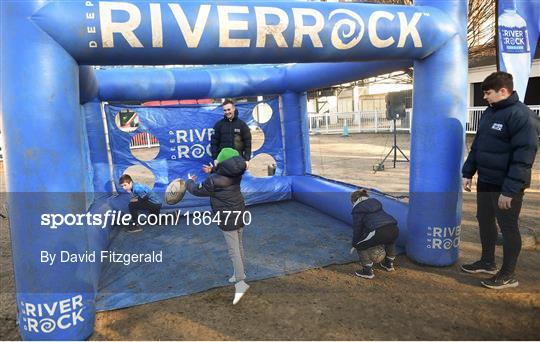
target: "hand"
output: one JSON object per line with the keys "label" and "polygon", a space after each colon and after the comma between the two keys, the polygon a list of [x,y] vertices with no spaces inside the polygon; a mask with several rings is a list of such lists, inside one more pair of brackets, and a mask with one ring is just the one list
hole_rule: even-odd
{"label": "hand", "polygon": [[212,166],[210,165],[203,165],[202,170],[204,173],[208,173],[207,174],[212,172]]}
{"label": "hand", "polygon": [[502,210],[506,210],[511,208],[511,204],[512,198],[510,197],[505,196],[501,194],[499,197],[498,202],[498,207]]}
{"label": "hand", "polygon": [[249,168],[249,161],[245,161],[246,165],[246,170],[250,169]]}
{"label": "hand", "polygon": [[463,189],[468,192],[471,192],[472,179],[467,178],[463,178]]}
{"label": "hand", "polygon": [[138,198],[136,197],[132,197],[131,199],[130,197],[130,202],[138,202]]}
{"label": "hand", "polygon": [[197,178],[196,176],[189,173],[188,174],[188,179],[193,180],[195,182]]}

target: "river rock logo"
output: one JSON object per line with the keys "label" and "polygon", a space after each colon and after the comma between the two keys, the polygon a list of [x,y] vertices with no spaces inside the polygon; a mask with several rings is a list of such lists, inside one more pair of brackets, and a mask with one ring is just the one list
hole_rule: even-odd
{"label": "river rock logo", "polygon": [[428,227],[427,237],[427,248],[434,249],[441,249],[448,250],[459,247],[461,227],[459,225],[454,227]]}
{"label": "river rock logo", "polygon": [[[192,156],[195,158],[202,158],[207,152],[207,151],[204,146],[203,146],[199,144],[196,144],[192,146],[190,151]],[[210,145],[207,145],[207,149],[209,146]],[[210,154],[209,152],[208,154]]]}
{"label": "river rock logo", "polygon": [[39,303],[33,303],[22,301],[19,302],[20,315],[19,322],[25,331],[48,334],[58,329],[65,330],[74,327],[79,323],[85,321],[82,315],[85,308],[82,301],[82,295],[76,295],[76,296],[53,302]]}
{"label": "river rock logo", "polygon": [[172,154],[170,158],[173,159],[199,159],[211,154],[211,146],[210,141],[214,131],[210,128],[204,128],[202,129],[195,129],[183,130],[169,131],[169,135],[177,137],[175,139],[171,139],[171,142],[175,142],[177,146],[171,148]]}
{"label": "river rock logo", "polygon": [[[364,22],[360,16],[354,12],[346,9],[338,9],[331,12],[329,16],[330,21],[335,15],[343,14],[348,16],[352,19],[345,18],[338,21],[334,24],[332,31],[331,37],[331,41],[333,45],[336,49],[342,50],[349,49],[357,45],[363,37],[365,29],[365,25]],[[348,39],[352,37],[356,31],[359,31],[357,35],[347,43],[344,43],[344,41],[340,36],[339,32],[342,32],[346,27],[348,31],[342,34],[343,38]]]}
{"label": "river rock logo", "polygon": [[56,327],[56,323],[53,319],[47,318],[43,318],[39,323],[39,327],[41,331],[45,333],[49,333],[53,331]]}
{"label": "river rock logo", "polygon": [[[218,34],[217,41],[212,43],[222,48],[262,48],[271,47],[267,42],[272,39],[279,48],[304,48],[309,40],[314,48],[322,48],[330,44],[338,50],[349,50],[359,44],[367,31],[371,46],[379,49],[391,47],[404,48],[408,38],[412,39],[414,48],[422,48],[423,44],[417,27],[424,14],[419,12],[390,11],[376,11],[364,14],[365,20],[355,11],[344,8],[334,9],[331,13],[308,7],[292,7],[287,11],[277,7],[258,6],[201,4],[198,7],[174,3],[149,3],[144,5],[127,2],[99,1],[98,14],[89,11],[86,17],[99,18],[102,48],[114,48],[120,36],[133,48],[162,48],[172,43],[165,40],[165,31],[171,31],[168,36],[181,35],[187,48],[196,49],[208,33],[211,21],[217,21]],[[380,28],[388,24],[399,25],[390,37],[380,37]],[[98,48],[99,44],[94,38],[98,33],[97,26],[88,26],[88,32],[92,37],[89,48]],[[146,26],[151,34],[151,39],[143,39],[140,26]],[[113,13],[123,13],[127,19],[119,21]],[[174,18],[174,25],[163,19],[172,14]],[[87,1],[89,8],[93,9],[94,5],[91,1]],[[294,29],[292,36],[285,33]],[[330,42],[326,39],[329,34]]]}

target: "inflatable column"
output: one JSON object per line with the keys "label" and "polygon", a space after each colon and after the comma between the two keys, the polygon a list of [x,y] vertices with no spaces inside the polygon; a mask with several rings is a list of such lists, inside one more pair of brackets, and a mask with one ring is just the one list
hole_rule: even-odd
{"label": "inflatable column", "polygon": [[28,340],[41,340],[84,339],[92,333],[95,314],[94,309],[95,289],[90,280],[88,263],[60,261],[68,253],[85,255],[87,227],[76,226],[54,225],[49,214],[71,214],[84,213],[86,209],[85,191],[88,168],[84,137],[82,133],[84,126],[79,101],[78,66],[74,59],[50,37],[32,22],[32,16],[43,4],[39,2],[2,2],[0,22],[2,56],[1,60],[2,80],[2,117],[6,144],[5,149],[9,215],[17,295],[18,319],[22,338]]}
{"label": "inflatable column", "polygon": [[85,115],[90,157],[94,174],[93,175],[93,180],[94,190],[96,198],[109,197],[112,192],[112,183],[107,152],[106,139],[101,113],[101,109],[100,102],[94,101],[93,102],[89,102],[84,105],[84,111]]}
{"label": "inflatable column", "polygon": [[415,4],[435,7],[441,10],[454,20],[458,33],[441,48],[426,59],[414,61],[414,102],[411,142],[410,191],[410,210],[408,218],[409,234],[407,244],[407,255],[419,263],[442,266],[454,264],[458,259],[461,218],[461,174],[460,170],[463,160],[465,130],[464,125],[467,112],[467,47],[466,34],[468,1],[458,0],[416,0]]}
{"label": "inflatable column", "polygon": [[285,149],[286,175],[292,176],[295,175],[303,175],[307,172],[311,172],[311,167],[309,141],[309,137],[307,123],[307,96],[305,92],[301,94],[291,92],[287,92],[282,95],[281,100],[282,118],[285,140],[284,138]]}
{"label": "inflatable column", "polygon": [[79,72],[80,94],[81,103],[84,103],[83,110],[85,117],[86,130],[83,134],[87,137],[89,149],[89,155],[93,173],[92,176],[93,191],[96,199],[110,196],[112,192],[111,172],[110,172],[106,141],[105,127],[103,123],[100,100],[98,98],[98,82],[95,71],[92,67],[86,66],[79,66]]}

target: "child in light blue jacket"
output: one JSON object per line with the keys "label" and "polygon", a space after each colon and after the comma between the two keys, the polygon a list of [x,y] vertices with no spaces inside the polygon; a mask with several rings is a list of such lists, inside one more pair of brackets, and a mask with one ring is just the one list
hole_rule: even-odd
{"label": "child in light blue jacket", "polygon": [[140,211],[147,210],[150,214],[159,215],[162,205],[161,201],[157,194],[153,193],[146,185],[133,182],[132,178],[128,174],[124,174],[120,178],[119,182],[123,189],[132,195],[129,205],[129,210],[132,221],[127,229],[130,232],[137,232],[142,231],[142,227],[138,224]]}

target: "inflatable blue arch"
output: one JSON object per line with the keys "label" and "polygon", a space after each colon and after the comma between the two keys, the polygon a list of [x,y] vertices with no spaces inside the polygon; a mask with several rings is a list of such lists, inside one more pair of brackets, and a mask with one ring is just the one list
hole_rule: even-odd
{"label": "inflatable blue arch", "polygon": [[[45,266],[40,262],[40,251],[72,250],[76,252],[107,249],[108,229],[61,227],[53,229],[40,225],[43,213],[84,213],[105,210],[113,193],[100,106],[102,101],[189,99],[232,97],[278,94],[280,98],[269,104],[278,113],[261,129],[281,137],[267,147],[279,165],[277,176],[263,179],[247,178],[243,187],[266,196],[248,198],[249,204],[292,198],[349,223],[351,206],[346,206],[352,186],[311,175],[306,106],[306,90],[346,82],[414,65],[414,115],[411,138],[410,205],[380,197],[398,219],[402,234],[399,242],[411,259],[423,264],[440,266],[453,264],[458,257],[461,202],[460,169],[463,157],[467,91],[467,51],[466,36],[468,0],[416,0],[414,6],[276,1],[84,1],[25,1],[1,0],[2,70],[2,115],[5,139],[5,163],[19,322],[23,339],[84,339],[92,333],[95,317],[95,303],[100,267],[98,263],[68,263]],[[171,64],[215,66],[170,69],[146,68],[93,70],[92,65],[167,65]],[[167,173],[170,160],[158,167],[148,162],[147,167],[157,170],[156,187],[163,187],[177,174]],[[113,150],[127,147],[122,139],[110,142]],[[196,127],[205,126],[192,116],[182,120]],[[119,108],[108,108],[108,116]],[[115,177],[124,170],[118,166]],[[135,163],[126,159],[126,166]]]}

